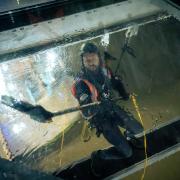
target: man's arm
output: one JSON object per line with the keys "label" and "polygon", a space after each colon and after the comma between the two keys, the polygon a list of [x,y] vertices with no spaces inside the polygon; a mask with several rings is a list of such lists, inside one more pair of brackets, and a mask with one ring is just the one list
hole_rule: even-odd
{"label": "man's arm", "polygon": [[118,91],[119,95],[123,97],[124,100],[128,100],[129,98],[129,94],[126,90],[122,82],[119,77],[113,76],[112,77],[111,81],[113,89],[116,89],[114,90]]}
{"label": "man's arm", "polygon": [[[73,84],[72,91],[76,91],[73,94],[78,101],[80,105],[84,105],[87,104],[92,103],[91,94],[91,93],[88,87],[84,82],[80,80],[81,81],[77,81],[74,85]],[[85,119],[89,119],[97,113],[97,106],[93,106],[95,107],[88,107],[82,110],[82,114]]]}

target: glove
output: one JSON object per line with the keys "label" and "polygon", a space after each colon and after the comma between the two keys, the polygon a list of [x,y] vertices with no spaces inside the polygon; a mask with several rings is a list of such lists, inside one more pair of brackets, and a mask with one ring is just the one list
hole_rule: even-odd
{"label": "glove", "polygon": [[122,81],[122,78],[119,76],[114,76],[114,79],[117,80]]}
{"label": "glove", "polygon": [[120,77],[117,76],[116,75],[112,81],[113,88],[118,91],[119,95],[120,96],[124,99],[122,100],[128,100],[129,98],[129,93],[127,93],[125,88],[122,82]]}

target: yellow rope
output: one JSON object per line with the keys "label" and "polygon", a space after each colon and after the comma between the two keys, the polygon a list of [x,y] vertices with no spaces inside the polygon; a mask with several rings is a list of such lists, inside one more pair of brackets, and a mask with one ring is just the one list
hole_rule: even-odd
{"label": "yellow rope", "polygon": [[[141,177],[141,180],[143,180],[145,176],[147,165],[147,143],[145,131],[143,131],[144,141],[144,146],[145,158],[144,169],[143,173]],[[137,101],[134,94],[133,94],[131,95],[130,96],[130,97],[132,101],[134,106],[139,118],[141,123],[144,129],[144,125],[143,121],[139,108]]]}
{"label": "yellow rope", "polygon": [[89,137],[86,139],[89,140],[90,138],[90,133],[91,133],[88,127],[88,122],[86,121],[84,121],[81,133],[81,141],[85,142],[86,140],[85,138],[84,140],[85,133],[87,128],[89,135],[88,133]]}
{"label": "yellow rope", "polygon": [[12,159],[13,161],[13,156],[8,146],[8,144],[5,138],[4,137],[3,133],[2,132],[0,128],[0,144],[2,145],[2,149],[5,154],[6,158],[7,159],[11,161]]}
{"label": "yellow rope", "polygon": [[[86,129],[87,127],[88,129],[88,133],[90,134],[91,133],[88,127],[88,123],[89,122],[85,121],[84,122],[81,134],[81,140],[84,142],[85,141],[83,137],[84,137]],[[62,157],[61,159],[63,146],[64,140],[64,129],[62,133],[61,143],[59,157],[60,155],[59,167],[61,167],[62,163]],[[90,137],[86,138],[89,140]]]}
{"label": "yellow rope", "polygon": [[62,160],[61,156],[63,147],[64,139],[64,129],[62,133],[61,143],[60,150],[60,155],[59,153],[60,158],[59,167],[61,167],[62,161]]}

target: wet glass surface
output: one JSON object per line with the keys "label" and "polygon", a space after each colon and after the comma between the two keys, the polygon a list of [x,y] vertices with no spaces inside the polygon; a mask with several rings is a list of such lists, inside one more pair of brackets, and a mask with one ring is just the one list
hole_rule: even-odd
{"label": "wet glass surface", "polygon": [[[87,41],[78,41],[75,43],[57,47],[42,51],[27,57],[15,59],[11,61],[0,63],[1,96],[6,95],[15,98],[17,102],[22,101],[28,102],[34,106],[40,105],[50,112],[55,112],[78,106],[77,100],[72,96],[71,89],[75,76],[82,68],[80,52],[81,47],[84,42],[92,42],[96,44],[100,51],[100,55],[104,64],[104,51],[109,53],[117,60],[108,60],[109,66],[112,70],[123,82],[127,91],[134,96],[139,107],[138,111],[134,105],[131,98],[127,101],[118,101],[117,104],[133,114],[136,119],[140,121],[138,114],[139,111],[142,116],[145,130],[156,128],[159,124],[179,118],[180,114],[180,70],[180,58],[179,37],[180,23],[173,19],[167,19],[162,21],[151,23],[147,25],[139,27],[135,26],[130,31],[126,30],[112,33],[105,32],[101,37],[92,37],[92,39]],[[8,159],[13,159],[32,168],[48,172],[52,172],[59,168],[79,159],[90,155],[92,151],[108,147],[110,146],[103,136],[97,138],[94,130],[90,131],[87,126],[79,111],[58,116],[52,118],[50,122],[34,120],[29,114],[18,111],[1,103],[0,106],[0,125],[2,150],[2,155]],[[126,39],[129,34],[128,50],[125,51],[122,59],[120,59]],[[115,96],[118,96],[116,92]]]}

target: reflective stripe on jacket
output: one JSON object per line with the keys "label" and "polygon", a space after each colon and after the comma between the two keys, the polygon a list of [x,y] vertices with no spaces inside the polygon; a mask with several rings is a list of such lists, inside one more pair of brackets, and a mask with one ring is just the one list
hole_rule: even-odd
{"label": "reflective stripe on jacket", "polygon": [[[83,81],[87,86],[88,87],[91,94],[91,98],[92,102],[94,102],[98,100],[98,92],[95,86],[87,80],[85,79],[78,79],[78,81]],[[75,84],[78,82],[75,82],[72,87],[71,90],[72,93],[75,98],[76,98],[76,89]]]}
{"label": "reflective stripe on jacket", "polygon": [[[71,91],[74,97],[76,98],[76,86],[75,88],[76,83],[79,83],[77,82],[83,81],[87,86],[91,94],[91,98],[92,102],[94,102],[98,100],[99,94],[97,88],[90,82],[86,79],[80,78],[79,77],[72,86]],[[112,77],[111,71],[107,68],[106,67],[102,67],[102,71],[105,77],[107,77],[110,81]]]}

